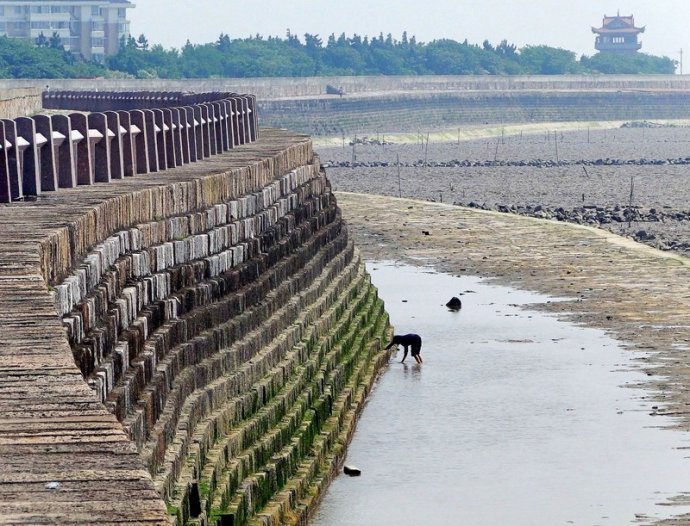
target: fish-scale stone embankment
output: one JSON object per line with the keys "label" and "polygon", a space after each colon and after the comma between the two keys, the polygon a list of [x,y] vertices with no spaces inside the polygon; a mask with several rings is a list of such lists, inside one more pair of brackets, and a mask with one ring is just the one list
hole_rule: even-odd
{"label": "fish-scale stone embankment", "polygon": [[496,91],[491,89],[424,92],[386,92],[363,95],[359,94],[328,98],[320,97],[262,101],[258,107],[263,122],[271,126],[286,127],[314,135],[331,136],[371,133],[379,131],[414,132],[432,129],[448,129],[458,126],[528,122],[547,122],[664,119],[684,119],[690,115],[687,94],[684,90],[601,89],[590,87],[583,89],[508,89]]}
{"label": "fish-scale stone embankment", "polygon": [[31,201],[0,206],[0,457],[0,523],[31,523],[271,524],[304,522],[339,463],[361,406],[388,354],[383,347],[390,330],[386,313],[345,228],[329,184],[307,137],[274,130],[262,130],[262,140],[196,164],[110,183],[62,191]]}

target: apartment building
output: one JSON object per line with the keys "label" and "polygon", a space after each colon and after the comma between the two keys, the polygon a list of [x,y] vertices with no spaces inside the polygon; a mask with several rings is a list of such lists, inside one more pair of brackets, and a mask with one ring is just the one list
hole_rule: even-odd
{"label": "apartment building", "polygon": [[135,6],[127,0],[0,0],[0,34],[13,38],[30,39],[35,42],[42,33],[47,39],[58,34],[65,49],[88,60],[102,61],[105,56],[117,53],[121,36],[129,36],[129,23],[126,10]]}

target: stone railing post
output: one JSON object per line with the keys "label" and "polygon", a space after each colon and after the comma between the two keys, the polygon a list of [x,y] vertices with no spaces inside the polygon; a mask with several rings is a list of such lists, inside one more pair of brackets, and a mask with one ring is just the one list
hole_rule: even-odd
{"label": "stone railing post", "polygon": [[129,177],[135,175],[137,171],[136,149],[135,148],[136,135],[132,135],[132,128],[131,115],[130,111],[120,110],[116,112],[120,123],[120,132],[122,139],[122,169],[124,177]]}
{"label": "stone railing post", "polygon": [[256,107],[256,95],[246,95],[247,100],[248,104],[249,117],[250,131],[250,140],[253,142],[259,139],[258,117],[258,113]]}
{"label": "stone railing post", "polygon": [[23,190],[21,168],[20,166],[21,152],[17,143],[18,136],[15,121],[8,119],[2,119],[5,130],[5,144],[7,152],[8,166],[8,172],[10,180],[10,185],[11,199],[14,200],[23,197]]}
{"label": "stone railing post", "polygon": [[188,141],[189,162],[195,162],[197,159],[196,134],[195,118],[193,109],[190,105],[182,108],[186,122],[186,134]]}
{"label": "stone railing post", "polygon": [[22,192],[24,196],[37,196],[41,194],[40,176],[39,147],[44,145],[46,141],[45,137],[37,134],[34,120],[27,117],[20,117],[15,120],[17,128],[17,141],[24,140],[26,144],[22,143],[23,149],[20,156],[20,171],[22,179]]}
{"label": "stone railing post", "polygon": [[75,150],[72,144],[73,139],[70,119],[65,115],[53,115],[51,119],[53,130],[62,137],[62,141],[56,144],[54,134],[54,140],[53,145],[55,153],[58,183],[58,188],[72,188],[77,185],[76,176],[74,168],[75,164],[74,158]]}
{"label": "stone railing post", "polygon": [[[58,133],[53,130],[52,122],[50,117],[46,115],[36,115],[33,119],[35,122],[36,132],[46,138],[46,145],[40,151],[40,182],[42,191],[54,191],[58,189],[57,172],[57,167],[55,142],[56,138],[54,134]],[[64,140],[64,135],[61,139]]]}
{"label": "stone railing post", "polygon": [[233,147],[236,147],[242,144],[240,141],[240,129],[239,125],[240,117],[240,113],[238,107],[238,101],[234,96],[229,99],[231,106],[231,119],[233,143]]}
{"label": "stone railing post", "polygon": [[201,119],[200,118],[201,126],[202,141],[203,151],[203,158],[208,158],[211,154],[211,150],[210,129],[211,123],[209,119],[209,114],[208,107],[204,104],[199,104],[195,107],[199,108]]}
{"label": "stone railing post", "polygon": [[220,131],[222,146],[223,151],[228,151],[231,147],[229,136],[229,129],[228,125],[229,121],[229,107],[226,100],[221,100],[217,102],[218,106],[218,110],[220,115]]}
{"label": "stone railing post", "polygon": [[188,118],[188,108],[184,107],[177,108],[179,118],[180,134],[182,149],[182,160],[183,164],[191,163],[191,151],[190,126]]}
{"label": "stone railing post", "polygon": [[194,121],[193,124],[194,128],[195,144],[196,152],[194,161],[202,160],[204,157],[202,122],[201,108],[196,105],[191,107],[193,112]]}
{"label": "stone railing post", "polygon": [[[160,171],[168,169],[167,154],[167,147],[169,127],[165,124],[162,110],[157,108],[149,111],[152,111],[156,133],[156,144],[158,168]],[[174,161],[172,166],[174,167]]]}
{"label": "stone railing post", "polygon": [[87,120],[89,131],[89,138],[91,159],[95,182],[110,182],[111,178],[110,170],[111,142],[114,135],[108,128],[106,115],[102,113],[89,113]]}
{"label": "stone railing post", "polygon": [[148,149],[148,136],[145,132],[145,119],[143,110],[133,110],[129,112],[131,119],[130,133],[133,137],[132,141],[134,145],[133,152],[136,165],[135,174],[146,174],[150,172]]}
{"label": "stone railing post", "polygon": [[110,177],[114,180],[124,178],[123,159],[123,137],[126,131],[120,124],[120,119],[118,114],[113,111],[104,112],[108,134],[112,139],[109,145]]}
{"label": "stone railing post", "polygon": [[5,123],[0,120],[0,203],[8,203],[12,201],[11,185],[12,186],[9,167],[8,150],[11,145],[5,138]]}
{"label": "stone railing post", "polygon": [[182,165],[181,161],[178,160],[181,153],[181,148],[179,145],[179,127],[174,121],[173,109],[165,108],[161,110],[163,119],[164,131],[166,135],[165,148],[165,153],[168,167],[171,168]]}
{"label": "stone railing post", "polygon": [[209,105],[213,111],[214,133],[214,140],[216,148],[216,153],[219,154],[225,151],[222,132],[223,125],[223,121],[220,103],[216,102],[210,102]]}
{"label": "stone railing post", "polygon": [[148,161],[148,167],[150,172],[155,172],[159,171],[158,160],[158,149],[157,145],[158,135],[160,128],[156,125],[153,111],[148,109],[141,110],[144,117],[144,127],[141,133],[146,136],[146,154]]}
{"label": "stone railing post", "polygon": [[218,137],[219,121],[216,111],[216,107],[211,103],[207,103],[203,105],[207,108],[209,119],[210,150],[211,155],[216,155],[222,152],[222,146],[219,145]]}
{"label": "stone railing post", "polygon": [[242,144],[246,144],[250,141],[249,118],[248,106],[246,97],[242,96],[239,98],[241,106],[241,126]]}
{"label": "stone railing post", "polygon": [[92,185],[94,182],[91,158],[91,150],[89,130],[86,115],[81,113],[71,113],[69,117],[72,130],[72,144],[74,149],[75,173],[78,185]]}

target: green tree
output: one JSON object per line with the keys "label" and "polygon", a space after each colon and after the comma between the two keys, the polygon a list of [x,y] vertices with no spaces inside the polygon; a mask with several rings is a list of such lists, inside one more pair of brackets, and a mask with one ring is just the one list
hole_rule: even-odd
{"label": "green tree", "polygon": [[145,36],[144,34],[140,34],[140,35],[137,39],[137,46],[146,51],[147,50],[149,45],[148,40]]}
{"label": "green tree", "polygon": [[590,58],[585,56],[581,57],[580,62],[584,69],[593,72],[608,74],[674,74],[677,66],[676,62],[667,57],[658,57],[640,53],[636,53],[628,55],[622,55],[611,53],[598,53]]}
{"label": "green tree", "polygon": [[64,50],[64,47],[61,38],[57,32],[53,32],[53,33],[49,40],[49,47],[53,49],[62,50],[60,51]]}
{"label": "green tree", "polygon": [[575,73],[579,71],[579,66],[575,58],[575,53],[564,49],[550,47],[543,45],[537,46],[527,46],[520,49],[520,55],[519,62],[524,68],[526,73],[549,75]]}
{"label": "green tree", "polygon": [[35,43],[37,47],[48,47],[49,45],[49,39],[45,36],[43,32],[41,32],[36,39]]}
{"label": "green tree", "polygon": [[231,49],[231,41],[229,35],[221,33],[217,42],[218,50],[222,53],[228,53]]}

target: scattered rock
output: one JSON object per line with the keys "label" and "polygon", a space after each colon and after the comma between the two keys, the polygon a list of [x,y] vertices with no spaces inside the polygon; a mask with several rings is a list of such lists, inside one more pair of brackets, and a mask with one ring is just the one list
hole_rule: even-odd
{"label": "scattered rock", "polygon": [[446,305],[449,309],[453,311],[457,311],[461,309],[462,308],[462,304],[460,299],[454,296],[446,303]]}

